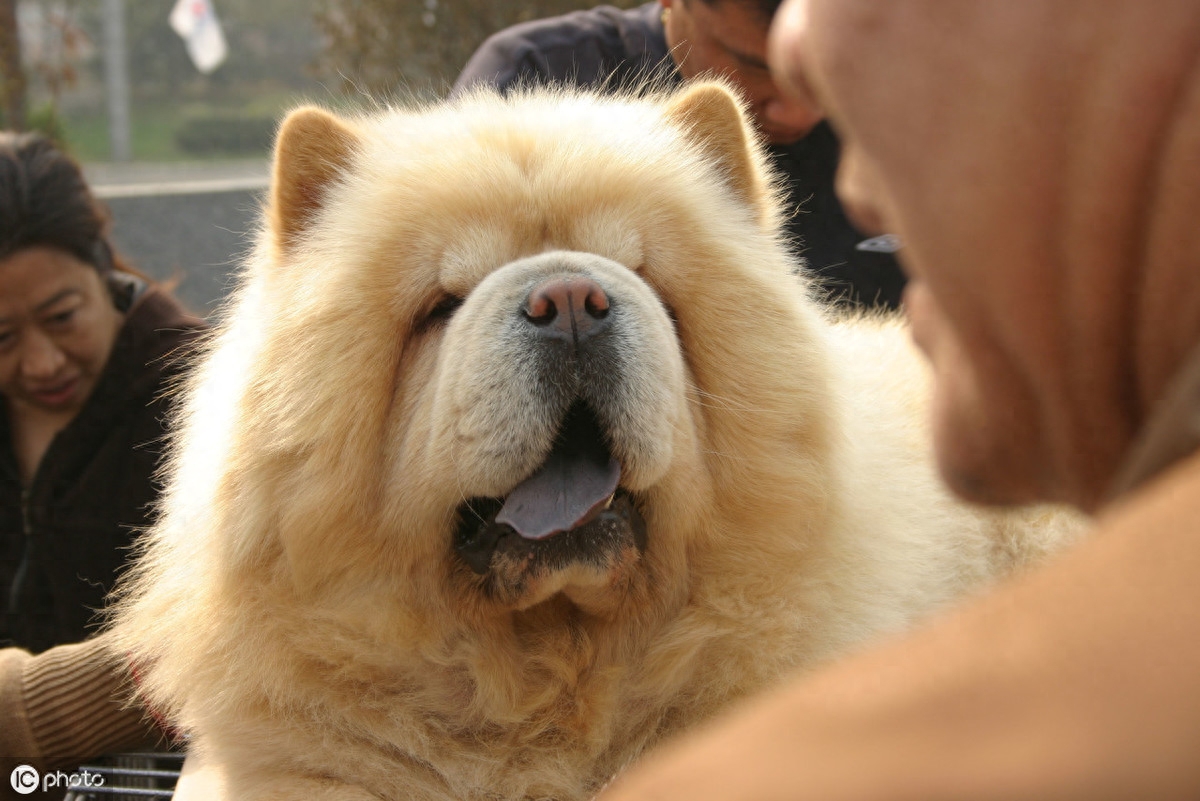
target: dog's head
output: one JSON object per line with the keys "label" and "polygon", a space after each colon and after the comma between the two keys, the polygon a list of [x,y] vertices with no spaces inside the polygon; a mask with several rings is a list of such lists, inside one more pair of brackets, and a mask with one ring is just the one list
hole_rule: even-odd
{"label": "dog's head", "polygon": [[718,571],[712,552],[757,553],[802,504],[815,516],[826,424],[811,396],[823,392],[821,350],[780,238],[775,191],[738,101],[720,84],[702,84],[669,98],[614,98],[545,92],[508,98],[482,94],[430,109],[347,120],[310,107],[290,114],[279,135],[265,232],[211,355],[193,386],[163,531],[203,528],[224,567],[232,586],[266,581],[293,600],[320,596],[324,609],[340,608],[369,631],[418,630],[434,615],[475,627],[511,616],[565,615],[624,623],[679,607],[704,569]]}

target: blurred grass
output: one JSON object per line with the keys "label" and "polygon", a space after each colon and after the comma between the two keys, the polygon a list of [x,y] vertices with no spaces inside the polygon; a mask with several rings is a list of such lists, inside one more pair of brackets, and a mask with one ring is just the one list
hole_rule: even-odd
{"label": "blurred grass", "polygon": [[[131,111],[131,142],[132,160],[152,162],[201,161],[205,158],[185,151],[179,145],[176,132],[191,122],[209,117],[216,119],[240,118],[278,120],[287,109],[312,98],[292,93],[273,93],[254,97],[241,104],[192,102],[136,101]],[[104,110],[60,113],[60,121],[67,148],[80,162],[109,162],[111,158],[107,117]],[[210,158],[220,158],[222,154],[212,154]]]}
{"label": "blurred grass", "polygon": [[[167,107],[136,109],[131,116],[131,151],[135,160],[156,161],[172,161],[181,158],[173,139],[176,126],[176,113]],[[110,161],[110,151],[108,121],[104,114],[82,116],[64,116],[63,127],[67,146],[74,156],[81,161]]]}

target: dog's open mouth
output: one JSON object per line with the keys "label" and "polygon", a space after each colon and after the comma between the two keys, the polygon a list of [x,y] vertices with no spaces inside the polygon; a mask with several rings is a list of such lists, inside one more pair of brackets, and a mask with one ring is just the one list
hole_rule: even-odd
{"label": "dog's open mouth", "polygon": [[559,430],[552,450],[543,464],[504,498],[474,498],[458,508],[459,523],[454,538],[454,549],[475,574],[488,574],[498,560],[511,564],[517,562],[544,570],[554,570],[576,561],[603,562],[616,551],[631,544],[643,552],[646,543],[645,524],[630,493],[619,487],[621,467],[610,453],[599,421],[587,405],[577,401],[569,410]]}

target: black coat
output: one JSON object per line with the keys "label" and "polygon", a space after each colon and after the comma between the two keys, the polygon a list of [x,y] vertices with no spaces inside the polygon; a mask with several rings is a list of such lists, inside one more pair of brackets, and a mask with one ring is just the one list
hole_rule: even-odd
{"label": "black coat", "polygon": [[[452,96],[477,85],[493,86],[503,92],[525,85],[564,84],[618,90],[636,90],[647,85],[677,84],[681,79],[668,53],[658,2],[627,10],[604,6],[515,25],[489,37],[468,62],[453,87]],[[835,175],[840,153],[839,142],[829,125],[822,122],[800,141],[786,145],[768,145],[768,155],[787,187],[786,230],[807,275],[837,303],[897,308],[906,279],[882,239],[869,239],[854,228],[845,215],[834,191]]]}
{"label": "black coat", "polygon": [[127,557],[137,530],[151,523],[151,507],[161,489],[154,476],[162,454],[167,389],[183,367],[187,346],[206,325],[185,313],[169,295],[152,289],[140,297],[127,316],[102,375],[83,408],[50,444],[27,491],[22,489],[4,402],[0,397],[0,542],[0,645],[16,645],[35,651],[83,639]]}

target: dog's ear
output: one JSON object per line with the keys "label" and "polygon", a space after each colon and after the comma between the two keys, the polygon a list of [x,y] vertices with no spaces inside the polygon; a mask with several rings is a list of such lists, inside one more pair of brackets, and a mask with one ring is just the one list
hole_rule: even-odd
{"label": "dog's ear", "polygon": [[268,215],[270,226],[277,246],[287,249],[306,228],[323,203],[325,193],[330,184],[348,169],[359,142],[359,135],[350,124],[323,110],[312,106],[295,109],[283,121],[276,141]]}
{"label": "dog's ear", "polygon": [[739,101],[727,85],[719,81],[701,81],[693,84],[681,91],[668,103],[667,114],[684,132],[687,137],[702,148],[720,167],[727,176],[734,191],[749,204],[765,213],[771,194],[768,183],[760,166],[755,147],[755,135]]}

